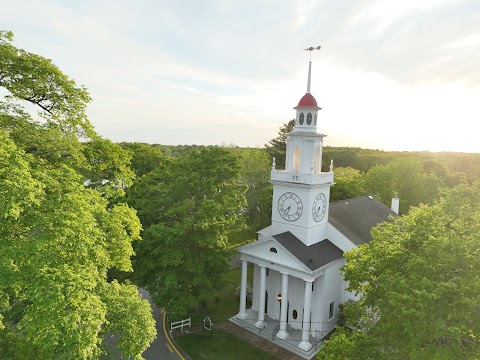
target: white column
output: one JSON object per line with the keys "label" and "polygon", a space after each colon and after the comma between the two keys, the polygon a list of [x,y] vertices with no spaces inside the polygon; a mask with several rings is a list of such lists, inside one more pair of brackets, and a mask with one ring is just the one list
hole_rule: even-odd
{"label": "white column", "polygon": [[311,304],[312,294],[312,281],[305,281],[304,304],[303,324],[302,333],[302,338],[299,347],[307,352],[312,346],[310,342],[309,343],[310,323]]}
{"label": "white column", "polygon": [[236,317],[243,320],[247,318],[246,309],[246,299],[247,277],[247,261],[242,259],[241,260],[241,265],[242,263],[241,270],[241,284],[240,297],[240,301],[239,312]]}
{"label": "white column", "polygon": [[281,302],[280,329],[276,336],[279,338],[284,339],[288,338],[289,334],[286,330],[287,324],[288,297],[288,274],[282,272],[282,284],[281,293],[282,297]]}
{"label": "white column", "polygon": [[265,308],[265,302],[266,280],[266,267],[264,266],[260,266],[260,280],[259,295],[258,316],[258,320],[255,325],[256,327],[261,328],[265,326],[264,322]]}

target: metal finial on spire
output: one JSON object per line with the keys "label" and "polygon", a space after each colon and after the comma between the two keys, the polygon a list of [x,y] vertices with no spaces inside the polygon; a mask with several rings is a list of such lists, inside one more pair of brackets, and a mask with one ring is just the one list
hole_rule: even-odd
{"label": "metal finial on spire", "polygon": [[320,45],[316,47],[310,47],[303,50],[309,51],[318,50],[322,49],[321,48],[321,46]]}
{"label": "metal finial on spire", "polygon": [[309,69],[308,74],[307,89],[307,93],[310,93],[311,75],[311,52],[314,50],[320,50],[321,48],[320,44],[319,46],[315,47],[310,47],[303,50],[305,50],[310,52],[310,56]]}

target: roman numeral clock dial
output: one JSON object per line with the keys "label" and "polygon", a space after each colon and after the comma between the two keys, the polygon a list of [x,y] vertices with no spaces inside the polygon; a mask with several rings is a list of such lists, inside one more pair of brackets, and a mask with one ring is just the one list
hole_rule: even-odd
{"label": "roman numeral clock dial", "polygon": [[320,222],[324,217],[326,212],[327,204],[327,200],[324,194],[320,193],[315,197],[313,205],[312,213],[313,217],[316,222]]}
{"label": "roman numeral clock dial", "polygon": [[301,200],[297,194],[291,192],[287,192],[280,196],[278,203],[278,209],[279,213],[285,220],[290,221],[296,221],[302,215],[303,209],[303,205]]}

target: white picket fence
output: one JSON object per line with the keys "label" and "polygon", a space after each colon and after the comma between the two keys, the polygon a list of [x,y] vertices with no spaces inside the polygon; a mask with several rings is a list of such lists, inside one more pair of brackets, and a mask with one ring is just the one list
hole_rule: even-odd
{"label": "white picket fence", "polygon": [[170,323],[170,332],[171,332],[175,329],[181,328],[183,332],[183,328],[186,327],[191,327],[191,316],[190,318]]}

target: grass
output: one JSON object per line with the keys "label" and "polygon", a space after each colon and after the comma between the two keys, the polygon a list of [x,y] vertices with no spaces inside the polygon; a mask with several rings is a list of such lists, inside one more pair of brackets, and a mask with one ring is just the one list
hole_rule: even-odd
{"label": "grass", "polygon": [[[177,343],[189,356],[193,360],[198,360],[206,359],[210,360],[239,359],[279,360],[276,357],[251,345],[247,342],[231,334],[220,329],[216,330],[214,325],[213,339],[208,332],[198,332],[192,333],[182,336],[176,338]],[[236,269],[228,272],[224,278],[227,284],[226,288],[211,297],[203,308],[189,315],[192,319],[192,325],[201,325],[204,319],[208,316],[214,324],[227,321],[231,317],[237,314],[239,310],[239,299],[235,294],[236,288],[240,285],[241,275],[241,269]],[[249,267],[247,280],[251,285],[253,281],[253,268]]]}
{"label": "grass", "polygon": [[[209,316],[213,323],[223,322],[228,320],[231,317],[237,314],[239,310],[239,298],[235,295],[236,289],[240,285],[241,277],[241,269],[234,269],[225,274],[224,279],[227,285],[223,290],[211,296],[206,303],[205,306],[188,315],[188,316],[192,316],[192,323],[201,323],[205,317]],[[247,279],[247,283],[253,284],[253,268],[249,267]]]}
{"label": "grass", "polygon": [[208,332],[196,333],[192,333],[175,339],[179,345],[188,355],[193,360],[226,360],[243,360],[247,359],[264,360],[278,360],[278,358],[258,348],[254,347],[244,340],[237,337],[223,330],[214,330],[212,337]]}

